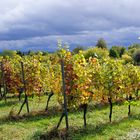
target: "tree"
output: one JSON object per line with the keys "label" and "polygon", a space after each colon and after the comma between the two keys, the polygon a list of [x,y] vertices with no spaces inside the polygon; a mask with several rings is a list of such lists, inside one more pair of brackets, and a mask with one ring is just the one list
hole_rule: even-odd
{"label": "tree", "polygon": [[77,47],[73,49],[73,53],[75,54],[79,53],[80,50],[84,50],[84,48],[80,46]]}
{"label": "tree", "polygon": [[133,44],[132,45],[128,47],[128,52],[127,50],[128,55],[129,55],[134,58],[134,56],[136,52],[136,51],[140,49],[140,44],[135,43]]}
{"label": "tree", "polygon": [[32,56],[36,53],[30,50],[27,52],[27,56],[28,55]]}
{"label": "tree", "polygon": [[140,44],[136,43],[135,43],[131,45],[127,48],[130,49],[136,48],[139,49],[140,48]]}
{"label": "tree", "polygon": [[120,47],[120,51],[119,54],[121,58],[124,53],[126,49],[124,47]]}
{"label": "tree", "polygon": [[107,45],[106,41],[102,38],[100,39],[99,39],[96,45],[98,48],[107,49]]}
{"label": "tree", "polygon": [[12,50],[5,50],[0,54],[5,57],[6,56],[12,57],[16,55],[17,52]]}
{"label": "tree", "polygon": [[119,56],[118,52],[114,49],[112,47],[109,52],[109,56],[111,57],[118,58]]}
{"label": "tree", "polygon": [[140,49],[137,49],[134,53],[133,59],[134,59],[135,64],[140,65]]}
{"label": "tree", "polygon": [[47,51],[46,51],[41,52],[44,53],[41,55],[46,56],[49,54]]}
{"label": "tree", "polygon": [[[112,46],[112,48],[110,50],[110,56],[112,57],[122,57],[123,53],[124,55],[125,49],[126,48],[119,46]],[[117,55],[118,56],[116,56],[116,55]]]}
{"label": "tree", "polygon": [[17,52],[17,55],[21,56],[25,55],[19,50],[15,51]]}

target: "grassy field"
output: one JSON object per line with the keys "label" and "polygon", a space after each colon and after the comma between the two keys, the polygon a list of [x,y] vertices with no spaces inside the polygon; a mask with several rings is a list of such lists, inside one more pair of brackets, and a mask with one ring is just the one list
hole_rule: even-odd
{"label": "grassy field", "polygon": [[[45,107],[46,103],[46,96],[39,98],[30,99],[29,104],[31,113],[29,114],[26,113],[26,109],[24,106],[24,109],[19,117],[15,116],[19,109],[21,104],[17,99],[8,99],[6,103],[4,101],[0,101],[0,140],[24,140],[39,139],[41,135],[47,135],[50,140],[49,136],[56,135],[51,139],[55,140],[62,139],[66,132],[64,128],[65,128],[65,124],[64,119],[62,122],[57,135],[51,131],[57,124],[59,120],[61,115],[61,111],[57,111],[58,109],[58,105],[56,101],[55,97],[53,97],[50,103],[50,107],[48,112],[43,111]],[[140,105],[132,106],[132,116],[127,118],[127,106],[122,104],[123,105],[114,105],[113,112],[113,116],[112,123],[109,123],[108,115],[109,113],[109,106],[99,107],[95,107],[92,105],[89,106],[87,114],[87,128],[83,128],[83,111],[69,112],[69,122],[70,128],[67,134],[68,135],[67,139],[72,140],[134,140],[140,140]],[[10,117],[10,115],[14,116],[16,117]]]}

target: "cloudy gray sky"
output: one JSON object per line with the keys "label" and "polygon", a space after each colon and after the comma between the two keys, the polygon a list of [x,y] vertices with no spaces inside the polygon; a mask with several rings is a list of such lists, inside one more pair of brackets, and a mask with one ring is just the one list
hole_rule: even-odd
{"label": "cloudy gray sky", "polygon": [[140,0],[78,0],[1,0],[0,3],[0,50],[9,49],[16,49],[25,51],[32,50],[43,50],[54,51],[57,47],[57,40],[61,39],[69,44],[71,50],[76,46],[94,46],[99,38],[104,38],[107,42],[109,46],[114,45],[123,45],[127,46],[133,43],[140,42],[137,38],[140,36]]}

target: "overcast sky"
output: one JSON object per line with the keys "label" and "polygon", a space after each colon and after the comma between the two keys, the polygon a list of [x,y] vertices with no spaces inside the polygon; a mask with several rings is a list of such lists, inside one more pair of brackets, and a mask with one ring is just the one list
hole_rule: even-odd
{"label": "overcast sky", "polygon": [[107,42],[109,46],[116,45],[123,45],[127,46],[133,43],[140,42],[137,38],[140,36],[140,0],[77,0],[1,0],[0,3],[0,50],[8,49],[28,51],[29,50],[43,50],[54,51],[57,47],[57,40],[61,39],[69,44],[71,50],[72,48],[78,46],[94,46],[99,38],[104,38]]}

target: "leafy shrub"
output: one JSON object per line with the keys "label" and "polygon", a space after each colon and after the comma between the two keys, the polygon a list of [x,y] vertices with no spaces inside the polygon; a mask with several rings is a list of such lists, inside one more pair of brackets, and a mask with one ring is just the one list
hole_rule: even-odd
{"label": "leafy shrub", "polygon": [[127,62],[128,63],[133,63],[133,59],[130,55],[126,54],[122,55],[122,59],[126,65]]}
{"label": "leafy shrub", "polygon": [[96,48],[91,48],[86,50],[85,52],[84,50],[84,56],[87,60],[89,57],[96,57],[100,59],[101,58],[105,58],[109,56],[109,54],[108,50],[95,47]]}

